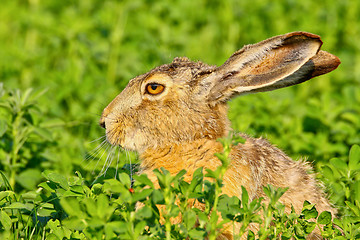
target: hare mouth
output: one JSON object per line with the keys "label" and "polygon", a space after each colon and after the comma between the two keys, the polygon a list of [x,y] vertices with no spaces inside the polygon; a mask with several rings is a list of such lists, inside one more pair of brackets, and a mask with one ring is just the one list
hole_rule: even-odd
{"label": "hare mouth", "polygon": [[119,147],[124,148],[122,142],[124,141],[122,141],[124,137],[122,136],[123,134],[115,129],[107,129],[106,134],[106,138],[108,142],[112,145],[117,146],[121,146]]}
{"label": "hare mouth", "polygon": [[112,145],[117,146],[118,146],[123,149],[129,151],[140,151],[145,147],[138,147],[144,145],[141,136],[139,136],[134,133],[129,132],[124,130],[114,129],[107,131],[106,136],[107,141]]}

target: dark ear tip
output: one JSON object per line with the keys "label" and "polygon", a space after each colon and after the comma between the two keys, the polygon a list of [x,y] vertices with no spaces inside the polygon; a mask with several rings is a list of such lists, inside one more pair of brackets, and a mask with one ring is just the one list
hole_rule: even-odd
{"label": "dark ear tip", "polygon": [[315,77],[320,75],[325,74],[334,70],[339,66],[341,62],[339,58],[336,56],[325,51],[320,50],[315,56],[310,59],[314,64],[315,68],[312,74],[312,77]]}
{"label": "dark ear tip", "polygon": [[[325,74],[334,70],[339,66],[341,62],[340,59],[336,56],[325,51],[319,50],[319,52],[313,57],[309,60],[313,62],[315,68],[311,75],[313,77],[314,77]],[[293,41],[290,39],[298,39],[296,40],[305,39],[313,39],[311,40],[319,41],[321,46],[323,42],[322,41],[319,35],[314,34],[306,32],[298,31],[299,32],[294,32],[286,34],[285,35],[285,41]]]}
{"label": "dark ear tip", "polygon": [[285,42],[288,44],[292,42],[295,42],[309,40],[319,42],[320,44],[319,49],[323,43],[319,35],[314,34],[306,32],[299,31],[297,32],[293,32],[285,34],[283,40]]}
{"label": "dark ear tip", "polygon": [[296,36],[300,36],[308,38],[319,39],[320,39],[320,36],[318,35],[307,32],[301,31],[296,31],[298,32],[293,32],[285,34],[285,37],[288,38]]}

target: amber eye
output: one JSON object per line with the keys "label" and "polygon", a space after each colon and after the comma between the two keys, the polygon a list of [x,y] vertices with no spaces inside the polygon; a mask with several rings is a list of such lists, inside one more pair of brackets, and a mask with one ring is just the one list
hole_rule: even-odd
{"label": "amber eye", "polygon": [[165,87],[163,85],[155,83],[150,83],[146,85],[146,92],[152,95],[156,95],[161,93],[163,92]]}

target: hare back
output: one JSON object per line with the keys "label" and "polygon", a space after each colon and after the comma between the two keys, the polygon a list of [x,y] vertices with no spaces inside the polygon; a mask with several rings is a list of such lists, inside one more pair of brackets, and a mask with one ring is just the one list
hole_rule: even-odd
{"label": "hare back", "polygon": [[324,196],[321,185],[316,180],[311,167],[308,163],[302,160],[295,161],[288,157],[284,152],[272,145],[266,140],[262,138],[251,138],[243,134],[240,135],[247,140],[244,144],[239,144],[232,149],[231,156],[232,162],[227,175],[235,175],[231,178],[235,178],[239,183],[243,177],[241,173],[237,172],[237,165],[243,165],[248,166],[249,171],[248,176],[252,185],[243,184],[246,188],[251,198],[264,197],[263,186],[270,184],[276,187],[289,188],[280,200],[286,205],[288,213],[291,211],[291,205],[293,205],[297,213],[300,213],[304,202],[306,200],[316,205],[318,211],[330,211],[335,215],[335,210],[330,205],[328,201]]}

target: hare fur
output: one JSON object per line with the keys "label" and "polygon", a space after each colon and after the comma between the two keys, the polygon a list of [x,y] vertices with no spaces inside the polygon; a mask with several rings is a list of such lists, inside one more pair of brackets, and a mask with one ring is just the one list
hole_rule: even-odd
{"label": "hare fur", "polygon": [[[99,124],[106,129],[107,140],[114,145],[119,145],[128,150],[137,151],[141,159],[141,173],[146,173],[156,186],[158,184],[152,170],[162,167],[175,174],[183,169],[187,170],[185,180],[190,182],[193,172],[200,167],[215,170],[221,163],[214,153],[222,151],[222,146],[216,139],[227,136],[231,129],[227,114],[227,101],[233,97],[249,93],[268,91],[301,83],[319,75],[327,73],[337,68],[341,61],[337,57],[320,49],[322,42],[319,36],[304,32],[294,32],[264,40],[256,44],[246,46],[236,52],[221,66],[210,66],[201,62],[192,62],[187,57],[175,58],[171,63],[160,66],[131,80],[125,89],[104,109]],[[315,204],[318,210],[335,212],[319,187],[315,179],[310,173],[312,168],[303,161],[293,161],[280,150],[270,144],[264,139],[255,139],[242,134],[246,142],[233,147],[230,154],[231,162],[223,180],[223,193],[232,196],[241,196],[241,185],[246,188],[251,199],[263,196],[262,187],[269,184],[279,187],[289,187],[288,191],[280,199],[290,212],[291,204],[299,214],[306,199]],[[232,228],[224,232],[218,239],[232,239]],[[314,234],[312,238],[319,237]]]}

